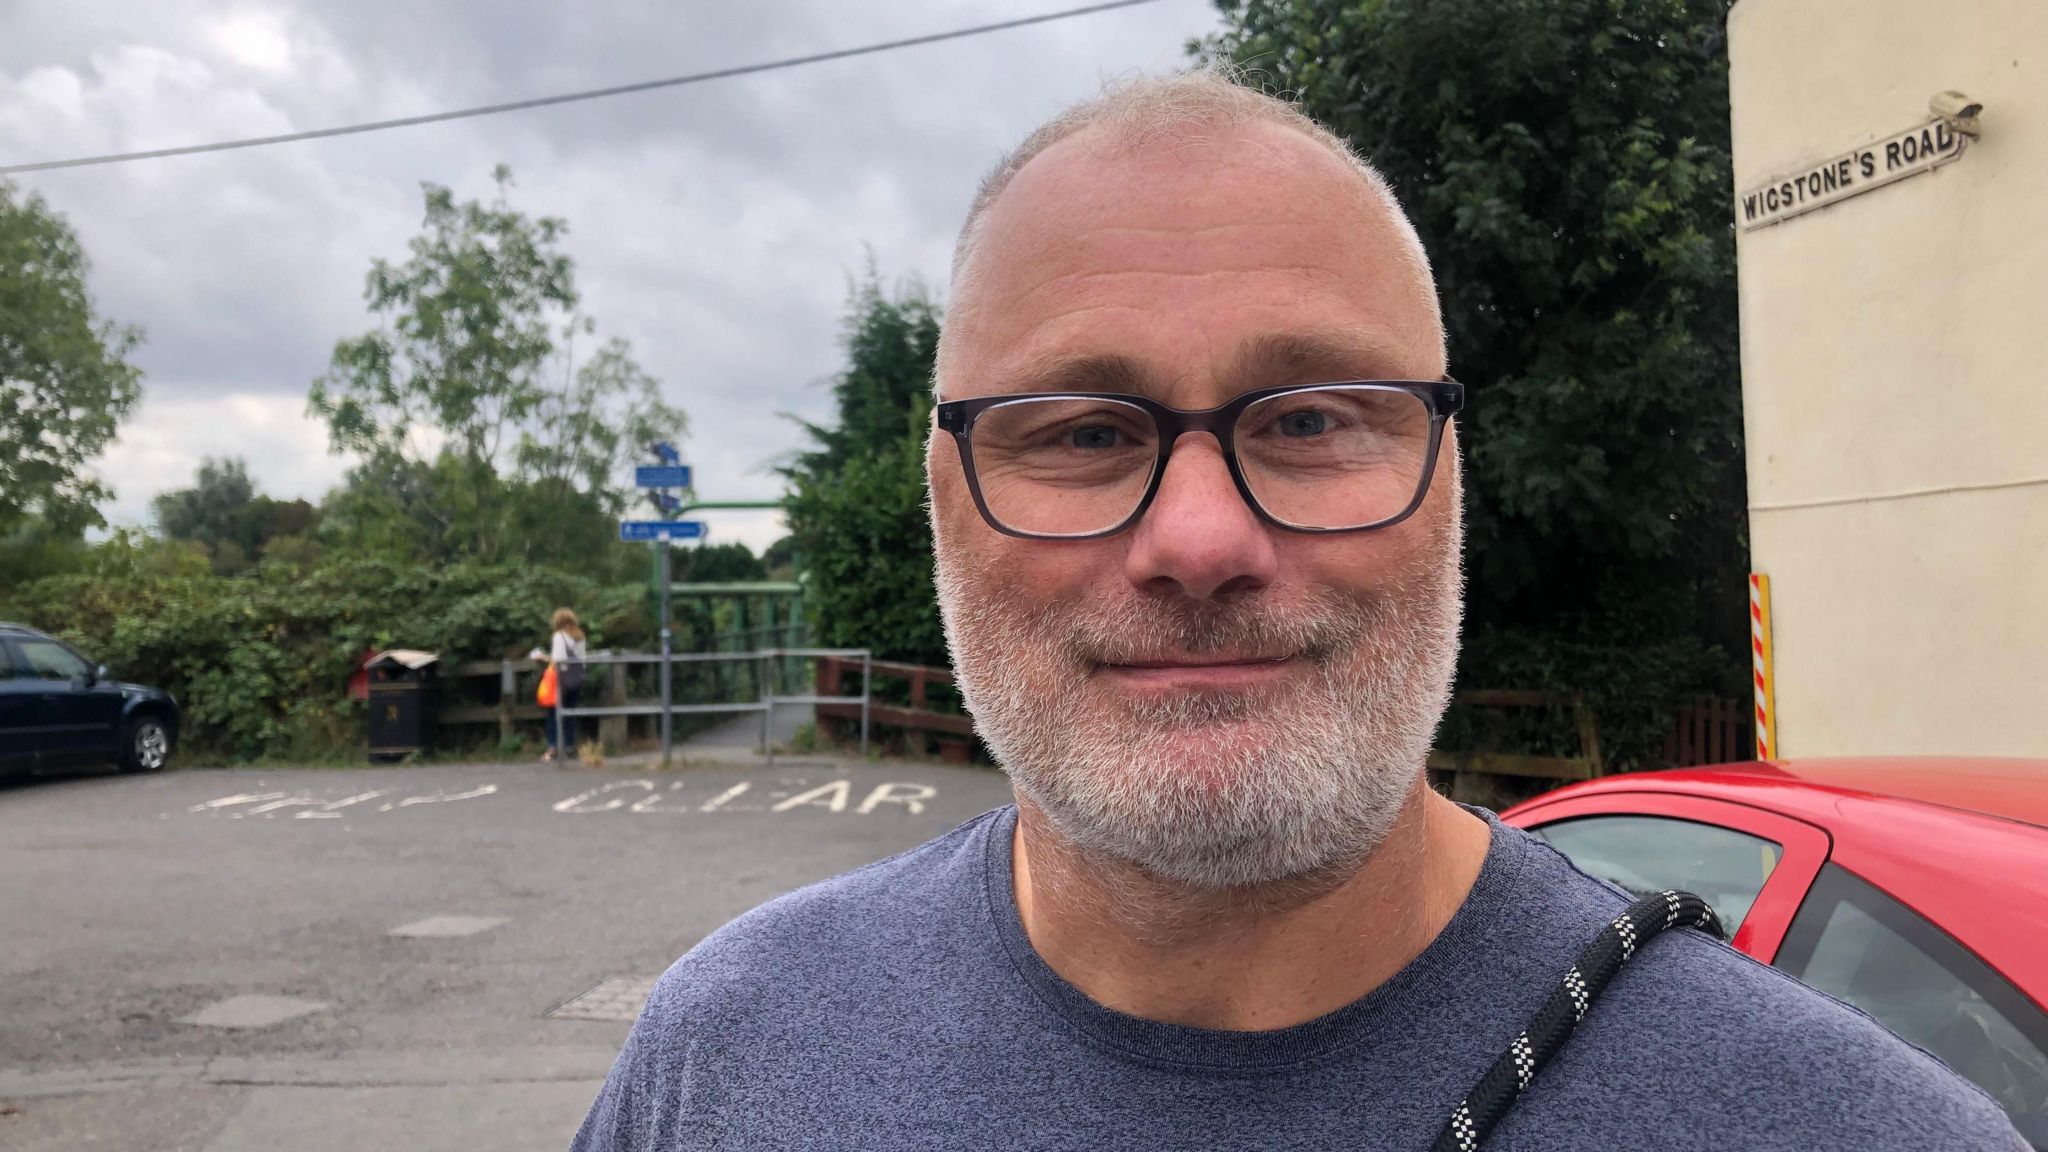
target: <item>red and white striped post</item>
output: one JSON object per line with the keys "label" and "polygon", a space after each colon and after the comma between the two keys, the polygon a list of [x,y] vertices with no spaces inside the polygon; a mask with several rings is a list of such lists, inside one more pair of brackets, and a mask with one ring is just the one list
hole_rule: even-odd
{"label": "red and white striped post", "polygon": [[1756,758],[1760,760],[1772,759],[1777,753],[1778,745],[1775,718],[1774,684],[1769,577],[1760,573],[1751,573],[1749,580],[1755,710],[1754,723]]}

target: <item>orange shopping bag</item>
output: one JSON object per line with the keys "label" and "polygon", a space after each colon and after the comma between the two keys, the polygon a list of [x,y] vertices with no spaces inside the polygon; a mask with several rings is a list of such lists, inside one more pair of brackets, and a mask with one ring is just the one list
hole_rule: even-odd
{"label": "orange shopping bag", "polygon": [[557,705],[559,684],[556,664],[550,663],[544,672],[537,689],[536,702],[541,708],[553,708]]}

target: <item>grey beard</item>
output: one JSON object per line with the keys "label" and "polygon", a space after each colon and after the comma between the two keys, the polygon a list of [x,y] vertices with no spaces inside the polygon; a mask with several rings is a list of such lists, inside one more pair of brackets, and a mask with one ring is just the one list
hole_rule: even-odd
{"label": "grey beard", "polygon": [[[1030,613],[981,587],[941,550],[936,580],[958,684],[980,734],[1023,798],[1039,810],[1064,842],[1084,856],[1127,864],[1173,884],[1201,890],[1249,889],[1356,868],[1386,840],[1412,793],[1448,697],[1456,656],[1459,604],[1456,553],[1409,583],[1398,596],[1361,602],[1327,592],[1282,611],[1256,594],[1205,604],[1140,595],[1115,605],[1061,605]],[[1095,667],[1164,651],[1299,651],[1314,674],[1284,691],[1189,693],[1162,700],[1114,698],[1089,681]]]}

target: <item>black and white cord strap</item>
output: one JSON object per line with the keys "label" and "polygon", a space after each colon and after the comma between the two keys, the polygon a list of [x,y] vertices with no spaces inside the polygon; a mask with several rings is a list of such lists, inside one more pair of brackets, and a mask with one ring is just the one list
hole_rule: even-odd
{"label": "black and white cord strap", "polygon": [[1639,899],[1598,934],[1579,956],[1540,1010],[1455,1109],[1433,1145],[1434,1152],[1474,1152],[1574,1032],[1614,975],[1654,936],[1669,929],[1695,927],[1720,936],[1720,925],[1712,909],[1694,893],[1666,891]]}

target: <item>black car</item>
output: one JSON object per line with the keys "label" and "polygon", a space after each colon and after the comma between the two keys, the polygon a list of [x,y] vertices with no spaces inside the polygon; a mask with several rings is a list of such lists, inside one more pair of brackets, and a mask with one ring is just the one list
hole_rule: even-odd
{"label": "black car", "polygon": [[59,640],[25,626],[0,622],[0,778],[26,775],[34,769],[113,761],[126,771],[154,771],[165,767],[178,735],[180,715],[176,701],[164,690],[113,680],[105,666],[95,664]]}

